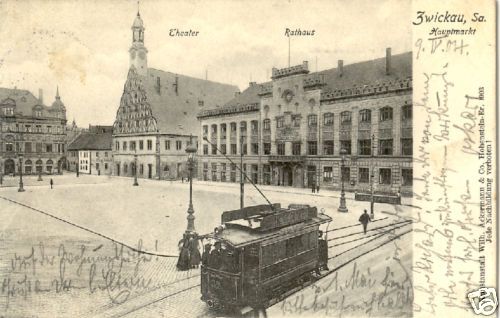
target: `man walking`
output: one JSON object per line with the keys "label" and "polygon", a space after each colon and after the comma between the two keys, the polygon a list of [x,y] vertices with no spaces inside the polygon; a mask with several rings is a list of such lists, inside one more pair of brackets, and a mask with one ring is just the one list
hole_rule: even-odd
{"label": "man walking", "polygon": [[53,180],[51,177],[50,182],[50,186],[52,190],[53,188]]}
{"label": "man walking", "polygon": [[365,209],[363,214],[360,216],[359,221],[363,226],[364,234],[366,234],[367,228],[367,223],[371,221],[366,209]]}

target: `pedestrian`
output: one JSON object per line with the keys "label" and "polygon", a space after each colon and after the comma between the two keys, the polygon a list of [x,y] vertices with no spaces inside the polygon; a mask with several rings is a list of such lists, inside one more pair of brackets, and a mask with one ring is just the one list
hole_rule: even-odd
{"label": "pedestrian", "polygon": [[209,259],[209,267],[215,269],[219,269],[222,265],[222,257],[221,242],[217,241],[214,245],[215,249],[212,251],[211,251]]}
{"label": "pedestrian", "polygon": [[319,193],[320,187],[319,182],[316,187],[316,192]]}
{"label": "pedestrian", "polygon": [[366,234],[367,230],[367,223],[371,221],[366,209],[365,209],[363,214],[360,216],[359,221],[363,226],[364,234]]}
{"label": "pedestrian", "polygon": [[320,231],[318,231],[318,239],[319,259],[319,269],[323,269],[327,271],[329,270],[328,265],[328,247],[327,242],[323,237],[323,233],[320,229]]}
{"label": "pedestrian", "polygon": [[50,186],[52,190],[53,188],[53,180],[51,177],[50,182]]}
{"label": "pedestrian", "polygon": [[189,245],[190,263],[190,267],[193,268],[198,268],[199,265],[201,260],[201,257],[199,249],[199,242],[197,238],[196,238],[191,237],[189,241]]}
{"label": "pedestrian", "polygon": [[204,251],[202,257],[202,265],[207,266],[209,262],[209,258],[212,245],[209,243],[207,243],[204,247]]}
{"label": "pedestrian", "polygon": [[312,193],[315,193],[315,189],[316,187],[313,181],[312,183],[312,187],[311,185],[312,189]]}
{"label": "pedestrian", "polygon": [[185,234],[183,238],[179,242],[180,255],[177,264],[177,268],[180,270],[188,270],[190,265],[189,258],[189,242],[188,238]]}

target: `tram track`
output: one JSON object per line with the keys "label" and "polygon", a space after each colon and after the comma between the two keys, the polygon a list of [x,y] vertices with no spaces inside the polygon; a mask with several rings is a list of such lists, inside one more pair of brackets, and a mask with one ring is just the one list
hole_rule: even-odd
{"label": "tram track", "polygon": [[[391,236],[390,233],[408,226],[412,224],[412,220],[405,220],[407,221],[397,222],[371,229],[371,231],[375,231],[385,229],[384,231],[378,232],[368,236],[345,242],[342,242],[332,246],[329,246],[329,248],[354,242],[363,240],[370,238],[369,240],[357,245],[331,257],[329,257],[329,262],[333,261],[349,252],[357,250],[361,251],[361,253],[357,253],[345,261],[342,261],[327,272],[322,274],[318,279],[322,279],[326,277],[359,258],[374,251],[375,250],[413,231],[411,229]],[[116,315],[106,316],[115,318],[123,317],[152,305],[165,301],[171,298],[187,292],[197,287],[201,287],[199,283],[194,285],[186,287],[168,294],[144,304],[135,307]],[[363,246],[369,245],[384,237],[389,237],[389,239],[375,245],[367,250],[363,250]],[[180,282],[186,279],[182,279],[167,285],[172,285]],[[301,289],[289,295],[285,298],[289,297],[303,289],[302,287]],[[201,275],[194,275],[189,277],[192,278],[196,277]],[[353,227],[353,226],[344,227],[344,228]],[[355,226],[359,226],[357,223]]]}

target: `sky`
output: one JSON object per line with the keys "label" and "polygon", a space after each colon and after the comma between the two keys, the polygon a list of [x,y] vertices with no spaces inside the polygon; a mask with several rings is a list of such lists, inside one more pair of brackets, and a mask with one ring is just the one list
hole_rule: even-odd
{"label": "sky", "polygon": [[[335,1],[331,0],[271,1],[258,0],[248,1],[143,1],[139,3],[140,13],[145,25],[145,45],[148,50],[148,67],[200,78],[236,85],[243,91],[250,81],[268,82],[272,67],[282,68],[288,66],[288,39],[285,35],[285,29],[315,30],[315,35],[307,37],[292,37],[290,41],[290,65],[296,65],[307,59],[311,71],[321,70],[336,67],[338,59],[344,60],[344,65],[385,56],[385,48],[391,47],[393,55],[411,50],[411,2],[407,0],[365,0]],[[118,108],[129,65],[129,50],[132,40],[131,27],[139,7],[136,0],[71,1],[67,0],[27,1],[0,0],[0,87],[27,89],[37,96],[39,89],[43,89],[44,103],[49,105],[53,102],[57,85],[62,99],[66,106],[68,123],[75,119],[79,127],[98,124],[112,125]],[[173,29],[200,31],[197,37],[170,37],[169,32]]]}

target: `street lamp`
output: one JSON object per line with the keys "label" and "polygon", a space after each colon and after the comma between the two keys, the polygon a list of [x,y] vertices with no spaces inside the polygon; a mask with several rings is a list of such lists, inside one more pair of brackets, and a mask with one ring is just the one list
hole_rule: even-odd
{"label": "street lamp", "polygon": [[341,157],[341,169],[340,173],[341,181],[341,190],[340,205],[338,209],[339,212],[348,212],[348,210],[346,206],[345,194],[344,187],[344,181],[343,172],[345,165],[345,157],[347,152],[343,147],[340,151]]}
{"label": "street lamp", "polygon": [[22,172],[22,166],[23,156],[21,155],[19,155],[19,187],[18,192],[23,192],[25,191],[23,187]]}
{"label": "street lamp", "polygon": [[0,186],[4,185],[3,184],[3,165],[1,160],[0,162]]}
{"label": "street lamp", "polygon": [[188,213],[187,220],[187,228],[182,238],[179,242],[182,246],[177,265],[178,270],[188,270],[191,266],[191,262],[190,258],[189,253],[186,252],[186,247],[190,246],[190,244],[198,245],[194,242],[190,242],[190,238],[191,239],[197,240],[197,233],[195,232],[194,219],[195,221],[194,212],[192,201],[192,173],[194,166],[195,155],[197,151],[197,147],[193,143],[191,134],[189,144],[186,148],[186,152],[188,157],[188,161],[187,163],[189,174],[189,204],[187,212]]}
{"label": "street lamp", "polygon": [[133,186],[137,186],[139,185],[137,179],[137,152],[135,146],[134,148],[135,153],[134,156],[134,181]]}

